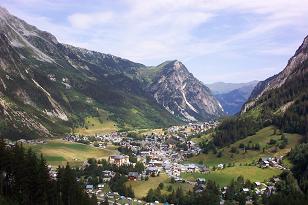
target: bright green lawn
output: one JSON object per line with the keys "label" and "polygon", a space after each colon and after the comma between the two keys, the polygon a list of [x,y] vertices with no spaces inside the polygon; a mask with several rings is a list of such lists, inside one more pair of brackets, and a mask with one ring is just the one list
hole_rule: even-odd
{"label": "bright green lawn", "polygon": [[46,144],[26,145],[31,147],[33,151],[39,154],[42,153],[47,162],[53,166],[64,165],[68,162],[73,165],[78,165],[83,163],[86,159],[91,158],[107,158],[108,156],[116,153],[116,147],[112,146],[109,146],[105,149],[101,149],[79,143],[69,142],[62,140],[49,140]]}
{"label": "bright green lawn", "polygon": [[[225,164],[230,162],[240,164],[250,163],[254,160],[258,160],[260,157],[269,156],[283,156],[287,154],[290,150],[290,149],[300,142],[301,136],[297,134],[285,134],[288,140],[288,145],[283,149],[278,149],[276,153],[272,152],[273,146],[269,146],[267,143],[272,139],[274,139],[280,142],[281,135],[278,129],[277,130],[276,135],[274,135],[274,127],[270,126],[262,129],[255,134],[244,139],[240,140],[233,144],[227,147],[225,147],[217,151],[222,151],[223,156],[219,158],[211,152],[207,154],[201,154],[197,156],[188,159],[187,162],[199,163],[201,162],[209,166],[213,166],[221,163]],[[260,151],[256,151],[248,150],[246,153],[242,150],[237,147],[242,143],[246,145],[251,141],[251,145],[259,143],[261,147]],[[238,154],[229,152],[233,146],[238,148],[239,152]],[[265,151],[263,154],[263,147],[265,147]]]}
{"label": "bright green lawn", "polygon": [[229,184],[231,181],[239,176],[243,176],[245,179],[249,179],[250,181],[255,182],[257,181],[262,182],[272,177],[280,174],[281,170],[273,168],[270,168],[264,169],[253,166],[238,166],[234,167],[229,167],[222,170],[219,170],[213,171],[207,174],[197,173],[184,173],[180,176],[186,179],[191,181],[195,181],[198,178],[204,178],[208,180],[212,180],[214,181],[221,186],[225,186]]}
{"label": "bright green lawn", "polygon": [[149,180],[145,181],[129,181],[125,184],[128,186],[131,185],[137,198],[141,199],[146,196],[149,190],[152,189],[156,189],[160,183],[164,183],[164,188],[162,191],[162,193],[166,194],[170,193],[167,190],[168,186],[171,185],[174,190],[175,190],[180,187],[182,188],[184,192],[186,192],[193,189],[193,186],[186,183],[176,183],[172,184],[170,183],[170,179],[165,173],[161,173],[160,176],[156,177],[149,177]]}

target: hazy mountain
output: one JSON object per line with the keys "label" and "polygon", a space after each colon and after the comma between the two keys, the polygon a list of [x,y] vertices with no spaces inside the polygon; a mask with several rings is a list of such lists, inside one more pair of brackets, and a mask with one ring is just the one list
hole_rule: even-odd
{"label": "hazy mountain", "polygon": [[217,82],[210,84],[206,84],[207,87],[209,87],[213,94],[223,94],[228,93],[232,91],[240,88],[247,87],[255,86],[258,82],[259,81],[250,81],[252,82],[242,83],[233,83]]}
{"label": "hazy mountain", "polygon": [[226,83],[220,82],[206,85],[211,89],[215,96],[222,106],[224,110],[227,115],[233,115],[239,112],[244,103],[247,101],[251,93],[258,81],[250,81],[252,82],[244,83]]}
{"label": "hazy mountain", "polygon": [[[88,50],[64,44],[58,42],[55,36],[47,32],[43,31],[8,13],[6,9],[0,7],[0,39],[1,43],[0,52],[0,130],[3,135],[10,133],[11,137],[17,136],[22,137],[54,135],[69,132],[71,128],[83,125],[85,116],[93,116],[114,121],[121,128],[140,128],[161,127],[191,120],[204,120],[222,115],[222,111],[219,105],[206,86],[202,84],[189,73],[183,64],[176,62],[163,64],[157,67],[150,67],[111,55]],[[172,71],[172,66],[180,65],[181,69]],[[169,103],[175,101],[177,105]]]}

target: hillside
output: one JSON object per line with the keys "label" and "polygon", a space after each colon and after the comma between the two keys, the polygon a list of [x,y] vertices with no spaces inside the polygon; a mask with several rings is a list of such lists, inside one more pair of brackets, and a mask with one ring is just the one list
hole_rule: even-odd
{"label": "hillside", "polygon": [[[79,130],[84,133],[93,128],[89,133],[105,131],[96,127],[104,124],[105,130],[164,127],[174,124],[178,124],[184,121],[212,119],[221,116],[223,112],[218,103],[206,86],[190,74],[183,64],[177,61],[172,61],[154,68],[160,72],[149,75],[152,71],[153,67],[150,67],[111,55],[88,50],[61,43],[52,34],[41,30],[12,15],[5,8],[0,8],[0,40],[1,44],[0,53],[0,131],[2,135],[11,138],[24,138],[61,135],[68,132]],[[169,73],[170,68],[174,67],[180,63],[182,68]],[[95,123],[88,124],[89,119],[95,119]],[[169,95],[171,90],[176,96]],[[176,100],[177,104],[169,104]],[[165,79],[162,85],[160,79]]]}
{"label": "hillside", "polygon": [[306,37],[301,45],[290,60],[284,70],[278,74],[259,83],[253,91],[247,103],[242,108],[241,114],[239,116],[226,119],[215,129],[213,141],[216,146],[221,147],[235,142],[250,135],[252,135],[262,128],[270,125],[274,125],[281,129],[283,132],[296,133],[307,135],[308,127],[308,89],[308,37]]}
{"label": "hillside", "polygon": [[[306,36],[301,46],[298,48],[293,57],[290,58],[286,67],[279,73],[265,80],[258,83],[249,98],[249,101],[242,107],[242,112],[246,112],[255,107],[259,105],[264,106],[268,106],[276,111],[281,108],[285,106],[284,110],[288,108],[292,104],[300,97],[298,96],[306,95],[307,90],[308,68],[308,36]],[[279,100],[276,98],[280,98]]]}
{"label": "hillside", "polygon": [[[284,142],[281,140],[282,134],[279,130],[274,127],[270,126],[262,129],[257,132],[254,135],[248,136],[229,145],[216,150],[205,146],[207,154],[201,154],[195,157],[189,158],[188,162],[193,162],[198,163],[202,162],[209,166],[216,166],[221,163],[226,164],[230,163],[241,164],[251,163],[257,160],[262,157],[267,157],[271,156],[274,157],[284,156],[302,140],[302,136],[297,134],[284,133],[288,143],[284,146],[278,147]],[[270,144],[271,138],[277,142],[274,144]],[[255,144],[258,144],[258,148],[254,150]],[[221,152],[221,157],[216,156]],[[246,152],[244,148],[244,147],[246,147]]]}
{"label": "hillside", "polygon": [[178,116],[185,121],[209,120],[224,114],[222,107],[212,94],[210,90],[201,82],[194,77],[181,62],[177,61],[168,61],[158,66],[150,71],[151,75],[151,81],[148,86],[148,90],[154,97],[156,101],[174,115]]}

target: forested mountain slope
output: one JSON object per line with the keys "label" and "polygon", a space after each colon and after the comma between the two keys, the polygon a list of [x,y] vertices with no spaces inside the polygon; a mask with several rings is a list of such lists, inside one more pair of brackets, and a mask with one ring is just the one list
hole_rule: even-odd
{"label": "forested mountain slope", "polygon": [[308,37],[306,37],[301,45],[290,60],[284,70],[278,74],[266,80],[259,83],[254,90],[248,102],[244,105],[240,116],[224,120],[220,126],[215,131],[214,143],[218,146],[222,146],[231,143],[249,135],[251,135],[261,128],[270,125],[274,125],[286,132],[301,133],[299,134],[307,135],[308,129],[308,49]]}
{"label": "forested mountain slope", "polygon": [[[84,118],[90,116],[114,122],[120,128],[140,128],[163,127],[192,120],[203,120],[218,117],[223,113],[216,100],[207,89],[187,71],[183,73],[175,70],[174,75],[182,77],[171,83],[167,76],[162,76],[169,68],[162,66],[156,68],[159,72],[152,76],[148,75],[153,67],[150,67],[111,55],[88,50],[60,43],[52,34],[41,30],[12,15],[5,9],[0,7],[0,118],[0,131],[2,135],[15,138],[22,137],[27,138],[32,137],[57,135],[69,132],[72,128],[85,126]],[[165,87],[159,86],[158,78],[166,78],[164,84],[169,89],[184,95],[177,95],[178,106],[164,106],[166,102],[174,101],[163,91]],[[203,97],[196,105],[194,96]],[[193,88],[195,84],[200,87],[196,93]],[[182,86],[184,82],[188,85],[186,91]],[[160,93],[159,98],[165,100],[158,100],[156,93]],[[196,112],[192,110],[190,105],[196,108]]]}

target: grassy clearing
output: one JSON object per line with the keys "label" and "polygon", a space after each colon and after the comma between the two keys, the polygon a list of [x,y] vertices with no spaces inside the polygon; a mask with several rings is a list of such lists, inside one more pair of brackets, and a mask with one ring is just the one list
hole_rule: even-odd
{"label": "grassy clearing", "polygon": [[82,127],[80,127],[74,130],[74,132],[83,135],[93,135],[98,134],[109,133],[114,132],[118,130],[118,128],[115,122],[109,119],[108,114],[108,113],[104,111],[100,111],[100,117],[86,117],[84,120],[84,126]]}
{"label": "grassy clearing", "polygon": [[127,184],[128,186],[131,185],[134,191],[136,197],[140,199],[146,196],[148,192],[151,188],[154,189],[156,189],[161,182],[165,182],[168,180],[168,176],[166,174],[162,173],[157,177],[149,177],[149,180],[145,181],[128,181]]}
{"label": "grassy clearing", "polygon": [[192,138],[191,141],[193,141],[195,143],[199,143],[206,140],[211,140],[212,138],[212,134],[210,133],[208,134],[202,135],[201,137],[197,138]]}
{"label": "grassy clearing", "polygon": [[282,170],[271,168],[264,169],[253,166],[238,166],[236,167],[229,167],[222,170],[219,170],[213,171],[207,174],[197,173],[184,173],[180,176],[188,180],[194,181],[198,178],[204,178],[208,180],[212,180],[214,181],[221,186],[225,186],[229,184],[232,180],[232,179],[236,179],[238,176],[242,176],[246,179],[248,179],[253,182],[257,181],[262,182],[272,177],[280,174]]}
{"label": "grassy clearing", "polygon": [[[299,143],[301,136],[297,134],[284,134],[288,140],[288,145],[283,149],[277,149],[277,152],[273,152],[273,146],[269,146],[268,143],[270,139],[274,139],[280,142],[281,134],[279,130],[276,131],[276,134],[274,134],[274,127],[270,126],[262,129],[255,134],[244,139],[240,140],[235,143],[231,145],[218,150],[222,152],[222,157],[218,158],[216,155],[211,152],[207,154],[201,154],[197,156],[191,158],[186,161],[188,162],[199,163],[203,163],[209,166],[214,166],[221,163],[225,164],[226,163],[233,163],[240,164],[250,163],[254,160],[258,160],[260,157],[269,156],[283,156],[287,154],[295,145]],[[248,143],[252,145],[258,143],[261,147],[260,151],[248,150],[246,153],[242,150],[238,148],[241,143],[246,145]],[[239,152],[240,153],[230,153],[231,147],[237,147]],[[263,154],[263,148],[265,149]]]}
{"label": "grassy clearing", "polygon": [[173,191],[168,191],[168,187],[170,186],[173,188],[171,189],[175,191],[179,188],[181,188],[184,192],[193,191],[193,185],[186,183],[170,183],[169,180],[168,181],[164,183],[164,187],[162,191],[163,194],[167,194],[166,195],[171,193]]}
{"label": "grassy clearing", "polygon": [[109,146],[105,149],[101,149],[97,148],[91,146],[78,143],[69,142],[62,140],[49,140],[46,144],[26,145],[31,147],[33,151],[39,154],[43,154],[43,155],[47,162],[53,166],[64,165],[68,162],[72,165],[79,165],[83,163],[86,159],[91,158],[106,158],[111,155],[117,152],[115,146]]}
{"label": "grassy clearing", "polygon": [[131,185],[137,198],[141,199],[146,196],[149,190],[152,189],[156,189],[160,183],[164,183],[164,187],[162,191],[162,193],[166,194],[170,193],[168,190],[168,186],[172,186],[172,189],[175,190],[180,187],[182,188],[184,192],[186,192],[193,189],[193,186],[186,183],[177,183],[171,184],[170,181],[169,177],[164,173],[161,173],[159,177],[150,177],[149,180],[145,181],[129,181],[125,184],[128,186]]}

